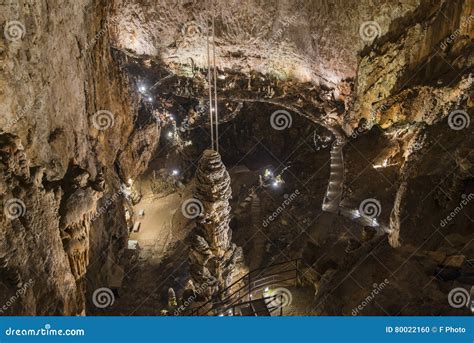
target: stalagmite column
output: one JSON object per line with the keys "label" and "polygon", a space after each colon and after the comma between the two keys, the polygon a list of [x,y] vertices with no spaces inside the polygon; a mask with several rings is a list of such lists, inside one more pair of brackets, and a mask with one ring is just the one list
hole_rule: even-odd
{"label": "stalagmite column", "polygon": [[197,181],[195,198],[202,203],[202,212],[197,221],[197,225],[192,240],[192,246],[190,254],[191,274],[197,289],[201,290],[203,294],[209,297],[214,295],[231,284],[233,273],[237,263],[242,260],[242,250],[231,242],[232,232],[229,226],[230,218],[230,211],[229,200],[231,196],[230,178],[218,152],[211,150],[205,150],[197,168],[196,177]]}

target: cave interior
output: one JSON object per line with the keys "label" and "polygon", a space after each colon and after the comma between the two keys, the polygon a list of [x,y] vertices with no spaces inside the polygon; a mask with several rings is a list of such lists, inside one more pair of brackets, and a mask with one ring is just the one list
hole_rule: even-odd
{"label": "cave interior", "polygon": [[[472,315],[474,309],[474,181],[473,128],[474,3],[470,0],[293,0],[66,0],[13,0],[0,3],[0,113],[0,311],[1,315],[244,316]],[[453,301],[455,291],[466,297],[461,305]]]}

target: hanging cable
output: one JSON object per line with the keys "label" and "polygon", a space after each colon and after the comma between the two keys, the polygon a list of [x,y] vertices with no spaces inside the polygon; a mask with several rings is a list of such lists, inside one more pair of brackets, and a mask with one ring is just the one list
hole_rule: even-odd
{"label": "hanging cable", "polygon": [[212,30],[213,58],[214,80],[214,101],[215,123],[215,135],[216,149],[217,153],[219,150],[219,145],[218,124],[219,124],[218,117],[217,94],[217,77],[216,58],[216,54],[215,47],[216,49],[215,34],[215,8],[214,1],[212,0],[212,5],[213,9],[212,16]]}
{"label": "hanging cable", "polygon": [[[208,75],[208,79],[209,101],[209,106],[208,106],[210,122],[211,138],[211,149],[214,150],[214,135],[213,116],[212,111],[213,107],[212,96],[212,89],[211,70],[210,49],[209,44],[210,34],[209,23],[207,19],[206,18],[207,46],[207,53]],[[207,12],[210,13],[209,6],[209,0],[206,1]]]}

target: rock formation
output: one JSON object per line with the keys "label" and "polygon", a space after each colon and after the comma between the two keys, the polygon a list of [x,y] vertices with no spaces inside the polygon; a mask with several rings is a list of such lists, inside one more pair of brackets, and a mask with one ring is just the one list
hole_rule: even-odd
{"label": "rock formation", "polygon": [[229,201],[231,197],[230,178],[218,152],[211,150],[205,150],[199,163],[196,173],[196,192],[195,197],[202,205],[202,212],[198,218],[190,254],[191,270],[191,275],[197,288],[203,289],[206,296],[211,296],[224,289],[231,284],[236,265],[242,259],[242,251],[232,241],[232,232],[229,226],[230,218],[230,210]]}
{"label": "rock formation", "polygon": [[[474,205],[473,114],[474,9],[472,0],[407,0],[315,1],[250,1],[216,1],[217,78],[222,156],[227,165],[245,163],[249,175],[269,164],[282,169],[292,164],[285,175],[285,187],[267,189],[261,195],[261,216],[271,215],[283,200],[279,192],[300,189],[302,194],[280,216],[265,227],[265,247],[261,263],[303,256],[307,282],[317,289],[313,314],[350,314],[380,280],[391,280],[383,292],[362,314],[420,315],[467,314],[449,307],[446,299],[451,289],[472,284],[474,251],[471,213]],[[183,152],[173,155],[167,148],[156,168],[180,165],[180,183],[186,187],[200,153],[209,143],[204,131],[208,129],[205,36],[202,28],[210,14],[202,1],[86,0],[0,1],[0,305],[28,282],[24,295],[6,312],[17,315],[82,315],[98,310],[90,299],[95,289],[110,286],[111,275],[126,248],[129,233],[125,210],[133,223],[133,212],[120,192],[121,184],[137,180],[157,154],[156,146],[183,142]],[[207,150],[198,165],[196,199],[203,206],[192,237],[191,274],[198,294],[202,288],[208,298],[228,285],[242,252],[232,241],[249,250],[254,244],[244,244],[253,236],[243,212],[235,212],[234,240],[229,225],[230,179],[218,153]],[[325,191],[330,182],[337,187],[336,200],[353,210],[371,198],[380,206],[377,221],[387,230],[380,235],[337,212],[320,213]],[[333,162],[344,162],[331,175],[329,141],[336,127],[347,143],[333,150]],[[274,128],[270,116],[276,111],[287,111],[287,127]],[[251,180],[238,183],[245,193]]]}
{"label": "rock formation", "polygon": [[[66,7],[64,2],[50,0],[46,2],[4,2],[0,4],[0,23],[2,30],[0,37],[0,205],[0,247],[1,275],[0,304],[4,304],[16,290],[18,281],[34,280],[22,297],[7,311],[19,315],[80,315],[86,313],[86,303],[95,289],[108,285],[111,272],[118,261],[118,255],[125,249],[128,232],[124,211],[123,199],[114,195],[118,193],[121,184],[143,172],[159,140],[159,125],[147,109],[142,110],[140,125],[133,124],[138,121],[139,100],[130,90],[130,78],[119,69],[120,60],[111,50],[107,27],[108,5],[101,1],[92,6],[89,0],[72,1]],[[115,201],[99,216],[91,217],[110,197]],[[103,113],[108,121],[108,126],[99,118]],[[144,130],[148,135],[149,141],[141,138]]]}
{"label": "rock formation", "polygon": [[72,180],[73,184],[70,186],[72,189],[70,195],[64,201],[60,210],[61,215],[60,224],[61,237],[64,245],[65,250],[68,256],[72,274],[73,274],[77,281],[85,275],[89,261],[89,237],[91,221],[96,212],[97,201],[105,190],[103,176],[101,172],[97,173],[96,179],[93,183],[89,181],[89,174],[85,171],[78,168],[76,177]]}

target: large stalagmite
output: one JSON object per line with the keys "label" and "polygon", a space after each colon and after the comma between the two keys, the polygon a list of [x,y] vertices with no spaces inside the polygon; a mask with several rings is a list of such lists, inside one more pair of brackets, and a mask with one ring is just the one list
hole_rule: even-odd
{"label": "large stalagmite", "polygon": [[211,150],[205,150],[198,166],[196,174],[197,183],[195,196],[202,204],[202,212],[199,216],[190,254],[191,274],[196,285],[208,297],[214,295],[230,285],[236,264],[242,259],[242,249],[231,242],[232,232],[229,226],[230,218],[230,211],[229,200],[231,196],[230,178],[218,152]]}

